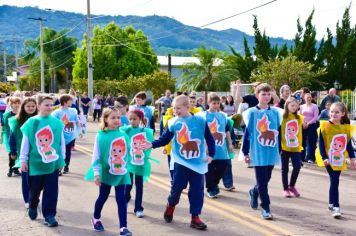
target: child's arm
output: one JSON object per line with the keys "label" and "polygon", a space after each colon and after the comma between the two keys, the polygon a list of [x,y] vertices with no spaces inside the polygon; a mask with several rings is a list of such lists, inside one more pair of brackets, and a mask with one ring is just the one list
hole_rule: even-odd
{"label": "child's arm", "polygon": [[154,118],[154,114],[152,114],[152,116],[150,120],[149,121],[150,125],[149,123],[150,128],[154,131],[152,132],[155,132],[155,125]]}
{"label": "child's arm", "polygon": [[22,140],[20,154],[20,158],[19,156],[22,166],[21,171],[26,172],[28,171],[28,167],[27,163],[29,154],[29,142],[28,137],[24,134],[23,133],[23,138]]}
{"label": "child's arm", "polygon": [[245,162],[248,163],[250,162],[249,152],[250,146],[250,142],[249,138],[250,140],[249,134],[247,126],[244,133],[243,140],[242,151],[245,157]]}
{"label": "child's arm", "polygon": [[98,138],[98,134],[95,139],[94,148],[93,147],[92,163],[92,167],[94,174],[95,177],[95,181],[96,185],[100,186],[100,175],[101,167],[99,162],[98,161],[100,157],[100,152]]}
{"label": "child's arm", "polygon": [[61,136],[61,143],[60,141],[61,147],[61,153],[64,160],[66,152],[66,147],[64,135],[64,131],[62,129]]}
{"label": "child's arm", "polygon": [[[168,128],[166,128],[163,133],[159,138],[158,140],[154,140],[151,144],[152,149],[153,148],[156,148],[161,147],[166,145],[173,139],[174,135],[173,131],[172,133]],[[148,149],[151,147],[147,148]]]}
{"label": "child's arm", "polygon": [[215,153],[215,142],[214,138],[211,133],[207,123],[205,125],[205,129],[204,138],[205,138],[208,149],[208,153],[209,157],[214,157]]}
{"label": "child's arm", "polygon": [[230,127],[229,123],[227,122],[226,128],[225,129],[227,141],[229,149],[228,151],[231,152],[233,151],[233,147],[232,142],[230,131],[231,130],[230,128],[232,128],[233,131],[233,129],[234,128]]}
{"label": "child's arm", "polygon": [[325,150],[325,145],[322,133],[323,132],[319,131],[319,143],[318,141],[319,149],[320,153],[323,160],[326,166],[327,165],[329,164],[329,159],[327,154]]}
{"label": "child's arm", "polygon": [[350,158],[350,167],[351,169],[355,169],[356,167],[356,161],[355,154],[354,150],[352,146],[352,142],[351,139],[348,143],[346,148]]}

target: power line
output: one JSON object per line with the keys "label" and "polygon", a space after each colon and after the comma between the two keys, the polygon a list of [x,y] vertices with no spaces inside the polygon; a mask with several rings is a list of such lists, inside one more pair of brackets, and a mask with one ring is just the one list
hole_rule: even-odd
{"label": "power line", "polygon": [[45,45],[53,42],[58,40],[62,38],[73,31],[75,29],[78,27],[80,27],[78,26],[84,22],[83,20],[81,21],[74,27],[65,33],[62,34],[58,37],[54,39],[47,42],[44,42],[43,45]]}
{"label": "power line", "polygon": [[[67,63],[72,59],[73,59],[74,56],[72,56],[68,57],[64,62],[62,62],[59,64],[52,67],[46,68],[43,70],[47,71],[59,68],[60,67],[61,67]],[[35,74],[39,72],[40,72],[40,70],[37,70],[33,71],[29,72],[31,73],[22,74],[25,75],[30,75]]]}
{"label": "power line", "polygon": [[[213,21],[200,26],[197,28],[204,28],[204,27],[224,21],[249,12],[265,6],[277,1],[278,0],[274,0],[267,2],[254,7],[249,9],[235,14],[227,17],[222,18],[218,20]],[[193,31],[197,29],[193,28],[186,29],[186,25],[181,27],[177,27],[172,29],[184,29],[186,30],[184,30],[177,32],[173,32],[167,35],[155,38],[147,38],[150,42],[155,41],[161,39],[170,37],[174,35],[183,33],[189,31]],[[111,44],[107,46],[122,46],[124,45],[121,44],[130,42],[131,43],[137,43],[146,42],[146,40],[132,39],[134,40],[127,40],[124,42],[121,41],[120,44]],[[92,46],[106,46],[105,44],[96,44]]]}

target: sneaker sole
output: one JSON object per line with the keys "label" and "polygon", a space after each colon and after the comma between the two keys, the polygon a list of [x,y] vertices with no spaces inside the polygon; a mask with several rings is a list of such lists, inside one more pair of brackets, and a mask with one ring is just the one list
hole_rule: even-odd
{"label": "sneaker sole", "polygon": [[341,214],[333,214],[332,216],[334,217],[332,218],[339,219],[341,218]]}
{"label": "sneaker sole", "polygon": [[44,222],[44,226],[45,225],[49,227],[57,227],[58,225],[58,223],[52,224],[47,223],[49,222]]}
{"label": "sneaker sole", "polygon": [[273,216],[269,217],[265,217],[261,216],[264,220],[273,220]]}
{"label": "sneaker sole", "polygon": [[198,227],[194,225],[191,224],[190,227],[198,230],[206,230],[207,228],[207,226],[206,226],[202,228],[203,227]]}

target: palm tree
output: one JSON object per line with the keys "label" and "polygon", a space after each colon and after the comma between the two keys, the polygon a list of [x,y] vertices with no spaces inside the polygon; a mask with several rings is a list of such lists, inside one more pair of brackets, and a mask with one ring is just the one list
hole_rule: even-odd
{"label": "palm tree", "polygon": [[205,47],[200,47],[197,51],[195,55],[199,60],[199,63],[188,63],[183,66],[183,74],[181,88],[182,90],[193,91],[205,91],[205,102],[207,102],[207,91],[229,91],[230,87],[230,82],[238,79],[239,75],[238,71],[236,69],[226,66],[223,61],[223,60],[219,58],[223,56],[219,51],[206,49]]}

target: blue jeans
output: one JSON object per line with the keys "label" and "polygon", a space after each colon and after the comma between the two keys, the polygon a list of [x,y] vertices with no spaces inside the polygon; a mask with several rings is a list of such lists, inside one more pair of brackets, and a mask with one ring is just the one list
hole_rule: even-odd
{"label": "blue jeans", "polygon": [[133,185],[134,182],[136,187],[135,208],[133,212],[142,211],[145,209],[142,207],[143,191],[143,176],[135,175],[135,181],[133,181],[133,175],[134,174],[130,173],[131,183],[133,184],[129,185],[126,185],[126,189],[125,191],[127,204],[129,202],[131,198],[131,193],[130,195]]}
{"label": "blue jeans", "polygon": [[308,161],[310,160],[315,162],[315,152],[317,141],[318,136],[317,134],[318,124],[316,123],[312,124],[310,124],[307,129],[303,129],[302,134],[303,141],[302,144],[303,145],[302,158],[303,161]]}
{"label": "blue jeans", "polygon": [[333,204],[334,207],[339,207],[339,189],[338,191],[339,184],[339,180],[341,173],[341,171],[335,171],[330,167],[332,166],[326,166],[326,169],[329,175],[330,180],[329,197],[329,204]]}
{"label": "blue jeans", "polygon": [[71,159],[72,147],[74,147],[75,141],[75,139],[73,140],[67,144],[66,145],[65,160],[66,167],[69,168],[70,161]]}
{"label": "blue jeans", "polygon": [[255,166],[254,169],[255,170],[256,184],[253,189],[253,191],[259,195],[261,202],[261,207],[266,210],[270,210],[269,206],[270,204],[270,200],[268,192],[268,184],[270,180],[274,166]]}
{"label": "blue jeans", "polygon": [[42,190],[43,190],[42,199],[42,212],[44,217],[55,216],[56,214],[56,210],[58,198],[58,170],[57,170],[50,174],[32,176],[28,176],[29,188],[29,207],[33,209],[37,208],[39,201],[39,197]]}
{"label": "blue jeans", "polygon": [[[119,218],[120,228],[125,227],[127,227],[127,205],[125,197],[125,185],[117,185],[119,186],[115,186],[115,196],[118,208],[118,214]],[[99,188],[99,195],[97,199],[95,204],[94,215],[93,215],[95,219],[100,219],[101,217],[101,212],[104,205],[109,196],[110,192],[112,186],[102,183],[101,184]]]}
{"label": "blue jeans", "polygon": [[224,175],[222,179],[223,181],[223,185],[224,183],[225,188],[229,188],[233,186],[233,182],[232,165],[232,160],[230,159],[229,158],[226,162],[226,167]]}
{"label": "blue jeans", "polygon": [[182,191],[186,188],[189,182],[189,188],[188,195],[190,206],[190,212],[192,216],[196,216],[200,215],[203,206],[204,198],[204,175],[196,172],[182,165],[175,163],[174,168],[174,180],[173,185],[171,188],[170,194],[168,198],[168,204],[171,206],[176,206],[179,202]]}
{"label": "blue jeans", "polygon": [[[300,152],[292,152],[282,151],[281,158],[282,167],[282,171],[281,172],[282,176],[283,190],[287,190],[289,186],[290,186],[294,187],[296,183],[301,167],[301,159]],[[288,183],[289,161],[289,160],[291,159],[292,164],[293,168],[290,181],[289,185]]]}

